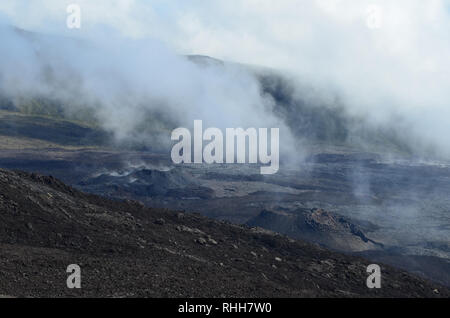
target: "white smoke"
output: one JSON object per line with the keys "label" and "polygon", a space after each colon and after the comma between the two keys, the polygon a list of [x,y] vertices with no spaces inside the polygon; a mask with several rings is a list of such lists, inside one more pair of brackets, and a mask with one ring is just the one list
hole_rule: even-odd
{"label": "white smoke", "polygon": [[[154,112],[159,114],[173,125],[192,126],[194,119],[204,120],[205,128],[209,126],[221,128],[234,127],[285,127],[272,113],[273,101],[261,95],[261,87],[255,78],[238,66],[215,63],[204,65],[191,62],[188,58],[176,54],[159,41],[149,39],[143,40],[131,40],[115,36],[95,42],[50,36],[26,32],[9,27],[2,27],[0,31],[2,42],[0,49],[0,90],[2,94],[12,99],[41,96],[52,98],[59,101],[73,112],[87,106],[94,107],[97,119],[105,129],[114,133],[118,140],[129,140],[135,138],[140,138],[150,144],[155,143],[154,136],[145,135],[135,136],[137,126],[156,125],[148,115]],[[164,142],[170,143],[170,133],[162,131]],[[285,129],[285,142],[290,139],[288,129]]]}
{"label": "white smoke", "polygon": [[[201,118],[208,125],[220,127],[255,126],[283,126],[269,113],[273,103],[260,95],[258,82],[238,68],[202,68],[187,62],[176,54],[194,53],[276,68],[290,73],[294,78],[315,88],[316,95],[312,94],[311,99],[326,99],[337,94],[347,113],[365,118],[361,125],[382,128],[397,127],[403,138],[415,149],[425,149],[433,145],[442,154],[450,156],[450,98],[449,63],[450,43],[447,39],[450,29],[450,3],[445,0],[352,1],[348,0],[294,0],[273,2],[269,0],[179,1],[166,2],[121,0],[77,1],[82,9],[83,23],[81,32],[65,30],[66,7],[71,1],[43,0],[37,1],[5,0],[0,3],[0,10],[10,23],[26,29],[46,33],[69,34],[95,42],[95,48],[88,45],[84,49],[56,41],[42,44],[39,58],[33,55],[33,47],[9,35],[9,42],[2,43],[0,64],[3,74],[10,74],[13,78],[2,77],[2,86],[11,92],[36,91],[54,94],[78,95],[82,103],[100,104],[98,113],[106,128],[115,131],[120,138],[128,135],[141,118],[142,108],[161,109],[185,124]],[[41,67],[50,64],[56,77],[62,84],[56,89],[35,84],[42,82]],[[370,7],[380,8],[381,19],[377,28],[372,27]]]}

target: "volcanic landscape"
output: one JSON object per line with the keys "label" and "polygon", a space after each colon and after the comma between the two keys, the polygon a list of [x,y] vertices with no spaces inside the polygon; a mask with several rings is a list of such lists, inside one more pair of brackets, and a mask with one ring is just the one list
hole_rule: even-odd
{"label": "volcanic landscape", "polygon": [[[151,108],[143,110],[141,122],[128,132],[132,138],[117,138],[117,131],[101,122],[90,107],[74,113],[67,113],[68,106],[50,96],[26,96],[20,100],[0,95],[0,284],[0,296],[185,296],[239,297],[312,296],[448,297],[450,284],[450,162],[430,151],[418,154],[399,137],[398,131],[384,130],[358,124],[360,119],[347,116],[339,106],[316,105],[296,95],[288,79],[272,70],[240,65],[258,82],[259,94],[272,102],[272,114],[283,122],[302,147],[281,158],[279,171],[272,175],[261,175],[258,164],[173,164],[167,143],[176,124],[165,112]],[[86,269],[85,287],[78,291],[65,288],[65,266],[75,263]],[[189,67],[221,72],[226,63],[204,56],[182,56]],[[367,266],[371,263],[381,264],[383,288],[373,290],[366,288]],[[16,30],[28,42],[38,41],[39,36]],[[46,68],[46,75],[52,85],[52,71]]]}
{"label": "volcanic landscape", "polygon": [[[115,199],[137,200],[148,206],[188,212],[198,212],[214,219],[261,227],[281,233],[293,238],[318,243],[333,250],[365,256],[374,261],[380,261],[400,267],[448,285],[450,281],[449,271],[450,245],[448,238],[449,228],[448,211],[450,203],[447,196],[450,190],[450,168],[444,165],[417,163],[382,162],[380,158],[366,154],[319,154],[297,169],[282,170],[275,176],[261,176],[257,167],[243,166],[237,169],[231,165],[216,166],[208,165],[174,166],[166,155],[143,152],[115,152],[84,150],[72,151],[49,149],[45,152],[29,150],[4,150],[0,156],[0,165],[5,168],[37,172],[56,177],[80,190]],[[366,193],[357,191],[354,187],[354,166],[356,162],[367,175]]]}

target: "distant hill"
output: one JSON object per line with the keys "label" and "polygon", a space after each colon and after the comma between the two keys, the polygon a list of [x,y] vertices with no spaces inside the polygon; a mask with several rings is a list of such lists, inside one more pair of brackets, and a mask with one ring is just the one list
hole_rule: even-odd
{"label": "distant hill", "polygon": [[264,210],[258,215],[247,222],[249,226],[257,226],[290,236],[296,238],[324,245],[335,250],[346,251],[362,251],[383,248],[383,244],[378,243],[366,237],[359,227],[343,217],[321,209],[299,209],[293,213],[289,213],[281,211],[270,211]]}
{"label": "distant hill", "polygon": [[45,143],[50,147],[71,147],[107,146],[112,137],[108,133],[96,126],[77,121],[64,119],[50,116],[24,114],[19,112],[7,111],[0,111],[0,147],[8,149],[8,145],[3,145],[7,140],[12,138],[16,141],[15,148],[25,147],[45,147]]}

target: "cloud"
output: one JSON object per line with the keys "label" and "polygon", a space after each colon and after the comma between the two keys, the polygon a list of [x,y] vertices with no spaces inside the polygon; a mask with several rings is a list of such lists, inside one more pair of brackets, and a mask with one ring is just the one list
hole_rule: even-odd
{"label": "cloud", "polygon": [[[177,17],[178,33],[183,34],[184,43],[175,37],[177,46],[182,49],[242,62],[269,66],[287,71],[303,81],[326,91],[332,91],[338,94],[350,113],[365,117],[368,122],[375,125],[394,125],[394,118],[402,118],[398,124],[407,129],[410,143],[434,144],[448,155],[450,154],[450,141],[447,137],[450,133],[450,59],[450,42],[446,40],[450,30],[449,2],[445,1],[361,1],[338,0],[334,1],[279,1],[275,4],[271,1],[212,1],[202,7],[192,6]],[[370,28],[370,13],[369,8],[374,5],[380,9],[380,28]]]}
{"label": "cloud", "polygon": [[[284,128],[284,124],[272,113],[273,101],[261,94],[259,82],[240,66],[215,63],[207,66],[192,62],[186,57],[176,54],[160,41],[152,39],[129,39],[112,35],[94,42],[27,32],[4,26],[0,31],[2,42],[0,49],[0,94],[14,100],[25,98],[48,98],[61,104],[70,112],[74,113],[87,107],[94,110],[95,116],[103,127],[114,134],[120,142],[136,142],[150,146],[159,146],[157,138],[161,136],[162,144],[171,143],[169,130],[178,126],[191,127],[195,119],[202,119],[206,127],[217,127],[223,129],[230,127]],[[290,140],[289,131],[285,128],[285,143]]]}
{"label": "cloud", "polygon": [[[433,144],[450,156],[450,105],[450,59],[450,43],[447,39],[450,30],[449,3],[443,0],[356,1],[346,0],[280,0],[275,3],[269,0],[185,1],[150,1],[126,0],[70,1],[48,0],[35,1],[7,0],[0,3],[0,11],[17,26],[32,30],[73,36],[98,41],[105,38],[139,39],[145,41],[150,38],[164,44],[178,53],[197,53],[240,62],[267,66],[283,70],[299,80],[316,88],[318,92],[337,94],[349,113],[364,117],[368,124],[382,127],[397,124],[408,131],[405,137],[412,144]],[[172,73],[166,77],[175,81],[169,95],[171,103],[187,102],[196,110],[199,100],[192,97],[199,88],[192,88],[187,79],[176,81],[178,74]],[[140,63],[148,63],[147,73],[160,65],[140,55],[137,63],[129,70],[119,69],[136,85],[160,85],[158,80],[138,82],[147,75],[141,74]],[[82,29],[78,32],[65,29],[65,6],[73,1],[81,5],[83,17]],[[371,10],[373,6],[380,9],[381,21],[378,28],[370,28]],[[211,99],[223,100],[230,97],[214,86],[208,84]],[[126,50],[112,54],[111,59],[121,60],[128,53],[133,59],[135,51]],[[223,117],[223,109],[205,110],[210,116]],[[234,95],[245,101],[245,92],[237,90]],[[253,88],[248,90],[253,96],[250,100],[260,102]],[[153,49],[149,47],[145,52],[150,56]],[[224,85],[217,79],[216,85]],[[228,79],[236,78],[234,73]]]}

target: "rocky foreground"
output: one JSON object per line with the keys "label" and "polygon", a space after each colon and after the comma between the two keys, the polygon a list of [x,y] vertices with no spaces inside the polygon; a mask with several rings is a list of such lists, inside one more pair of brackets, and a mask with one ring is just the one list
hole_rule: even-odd
{"label": "rocky foreground", "polygon": [[[250,228],[213,220],[194,214],[147,208],[135,201],[118,202],[77,191],[54,178],[0,169],[0,295],[14,296],[53,297],[75,296],[86,297],[412,297],[450,297],[450,291],[445,288],[391,267],[382,265],[382,288],[370,289],[366,287],[368,261],[326,250],[317,246],[294,240],[257,228]],[[78,264],[81,268],[81,289],[69,289],[66,284],[68,264]]]}

